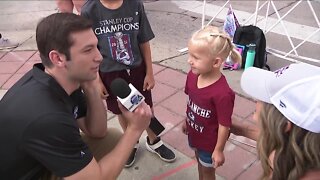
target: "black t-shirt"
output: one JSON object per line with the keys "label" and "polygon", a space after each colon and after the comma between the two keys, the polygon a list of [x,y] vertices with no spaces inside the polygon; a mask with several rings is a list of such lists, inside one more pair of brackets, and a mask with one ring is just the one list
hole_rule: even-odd
{"label": "black t-shirt", "polygon": [[37,179],[44,172],[48,170],[61,177],[72,175],[82,169],[91,161],[93,157],[86,144],[82,141],[76,119],[85,116],[86,112],[86,108],[85,99],[80,89],[77,90],[69,96],[54,78],[45,73],[42,64],[37,64],[26,74],[8,91],[0,102],[0,142],[1,146],[0,151],[0,179]]}

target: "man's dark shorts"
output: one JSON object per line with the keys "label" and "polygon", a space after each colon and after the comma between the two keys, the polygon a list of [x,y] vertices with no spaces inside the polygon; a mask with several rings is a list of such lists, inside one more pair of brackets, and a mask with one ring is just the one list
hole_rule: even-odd
{"label": "man's dark shorts", "polygon": [[152,99],[151,91],[143,91],[143,86],[144,80],[146,73],[146,68],[143,62],[142,64],[138,67],[128,70],[124,70],[112,72],[100,72],[100,75],[101,79],[105,86],[109,94],[106,101],[107,102],[108,110],[109,110],[115,114],[121,114],[121,112],[118,106],[117,99],[111,92],[110,87],[111,82],[116,78],[121,78],[132,84],[138,91],[142,93],[142,94],[145,98],[145,102],[151,107],[153,106]]}

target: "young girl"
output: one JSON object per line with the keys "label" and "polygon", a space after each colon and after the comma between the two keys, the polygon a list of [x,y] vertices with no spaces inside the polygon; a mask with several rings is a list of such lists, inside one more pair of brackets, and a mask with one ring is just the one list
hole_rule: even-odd
{"label": "young girl", "polygon": [[228,138],[234,104],[235,94],[230,88],[224,76],[221,72],[220,68],[230,54],[232,60],[239,63],[241,62],[241,57],[234,47],[231,40],[225,32],[220,31],[217,27],[208,26],[203,29],[193,34],[188,44],[189,54],[188,62],[191,66],[191,70],[188,74],[185,88],[185,92],[188,96],[187,113],[186,123],[183,127],[184,133],[188,135],[189,145],[195,150],[195,154],[198,162],[199,179],[215,179],[215,169],[223,164],[225,160],[223,152],[225,144]]}

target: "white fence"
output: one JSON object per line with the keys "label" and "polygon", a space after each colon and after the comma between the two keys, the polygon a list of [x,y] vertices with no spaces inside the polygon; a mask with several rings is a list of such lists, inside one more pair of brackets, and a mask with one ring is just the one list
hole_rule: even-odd
{"label": "white fence", "polygon": [[[311,32],[303,32],[304,38],[296,45],[294,45],[293,40],[293,36],[289,33],[288,28],[291,28],[285,25],[284,20],[289,14],[299,6],[301,7],[302,1],[292,1],[293,3],[290,9],[285,12],[282,16],[279,13],[273,0],[261,1],[257,0],[255,9],[254,13],[249,16],[251,17],[246,18],[246,21],[241,23],[241,25],[247,25],[252,24],[260,27],[264,32],[267,36],[267,33],[271,32],[275,29],[283,28],[281,30],[286,37],[290,45],[290,49],[285,52],[268,46],[266,51],[275,56],[294,62],[305,61],[313,62],[320,64],[320,59],[317,59],[300,55],[299,51],[299,47],[300,47],[307,42],[312,42],[311,39],[313,37],[319,37],[320,31],[320,24],[319,19],[313,7],[312,3],[308,0],[303,2],[308,4],[308,9],[305,9],[305,12],[311,12],[316,23],[313,27]],[[223,11],[225,14],[225,9],[233,2],[229,0],[225,2],[207,24],[205,24],[206,12],[206,8],[207,2],[204,0],[203,2],[202,17],[202,27],[206,25],[211,24]],[[275,12],[277,19],[269,18],[269,12],[273,10]],[[259,25],[257,25],[257,21],[259,12],[262,12],[263,9],[266,12],[264,17],[259,16]],[[179,51],[182,52],[188,49],[185,48]]]}

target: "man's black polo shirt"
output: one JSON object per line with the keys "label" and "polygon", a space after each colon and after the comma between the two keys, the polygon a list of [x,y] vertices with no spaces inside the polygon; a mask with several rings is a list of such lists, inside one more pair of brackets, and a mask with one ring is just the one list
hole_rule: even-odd
{"label": "man's black polo shirt", "polygon": [[42,64],[37,64],[26,74],[8,91],[0,102],[0,179],[37,179],[44,171],[48,170],[61,177],[72,175],[82,169],[91,161],[93,157],[86,144],[82,141],[76,121],[80,116],[84,116],[86,109],[84,96],[80,90],[75,91],[70,97],[55,79],[45,73]]}

